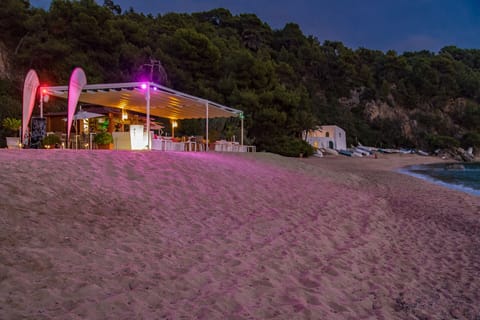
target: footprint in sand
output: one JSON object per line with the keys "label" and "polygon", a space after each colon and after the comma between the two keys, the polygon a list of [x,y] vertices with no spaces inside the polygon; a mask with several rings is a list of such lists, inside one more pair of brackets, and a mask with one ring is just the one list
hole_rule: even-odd
{"label": "footprint in sand", "polygon": [[321,285],[317,282],[313,280],[306,278],[300,278],[299,281],[304,287],[309,288],[316,288],[320,286]]}

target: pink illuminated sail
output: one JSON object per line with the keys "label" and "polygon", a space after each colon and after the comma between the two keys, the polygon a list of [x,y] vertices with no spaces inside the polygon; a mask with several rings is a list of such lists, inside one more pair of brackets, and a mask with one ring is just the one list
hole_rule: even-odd
{"label": "pink illuminated sail", "polygon": [[36,92],[39,85],[39,79],[35,70],[31,69],[27,74],[24,83],[23,95],[22,124],[22,131],[21,142],[23,143],[24,139],[26,138],[26,134],[28,126],[33,110],[35,102]]}
{"label": "pink illuminated sail", "polygon": [[68,93],[68,103],[67,126],[67,141],[70,141],[70,133],[74,115],[76,108],[81,92],[83,88],[87,83],[86,76],[82,68],[75,68],[72,73],[70,79]]}

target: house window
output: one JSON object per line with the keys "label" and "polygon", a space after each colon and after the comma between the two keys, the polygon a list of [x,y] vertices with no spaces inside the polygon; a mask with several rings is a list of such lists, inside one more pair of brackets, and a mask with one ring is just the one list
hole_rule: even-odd
{"label": "house window", "polygon": [[328,137],[329,137],[329,132],[326,132],[325,136]]}

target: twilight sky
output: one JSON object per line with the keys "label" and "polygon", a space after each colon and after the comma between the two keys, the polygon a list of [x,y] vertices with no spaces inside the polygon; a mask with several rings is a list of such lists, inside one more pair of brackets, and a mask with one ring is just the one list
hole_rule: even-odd
{"label": "twilight sky", "polygon": [[[305,35],[313,35],[322,42],[326,40],[341,41],[348,47],[355,49],[361,47],[385,51],[391,49],[401,53],[405,51],[429,50],[435,52],[447,45],[455,45],[461,48],[480,49],[480,0],[317,0],[176,0],[164,1],[160,0],[113,0],[125,10],[131,7],[136,11],[155,15],[170,12],[199,12],[221,7],[229,9],[233,14],[254,13],[274,29],[281,29],[288,22],[298,23]],[[51,0],[31,0],[31,5],[48,9]],[[103,0],[96,0],[99,4],[103,4]]]}

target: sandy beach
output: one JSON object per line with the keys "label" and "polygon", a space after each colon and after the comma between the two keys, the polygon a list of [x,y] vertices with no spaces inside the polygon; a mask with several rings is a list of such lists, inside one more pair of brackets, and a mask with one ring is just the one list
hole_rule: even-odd
{"label": "sandy beach", "polygon": [[246,154],[50,150],[6,150],[0,151],[0,319],[348,319],[480,319],[480,198],[395,172],[401,166],[442,161],[436,158],[407,155],[381,155],[378,159],[337,157],[294,159],[266,153]]}

